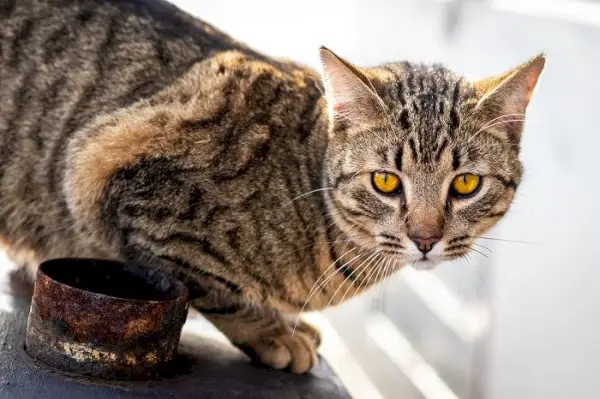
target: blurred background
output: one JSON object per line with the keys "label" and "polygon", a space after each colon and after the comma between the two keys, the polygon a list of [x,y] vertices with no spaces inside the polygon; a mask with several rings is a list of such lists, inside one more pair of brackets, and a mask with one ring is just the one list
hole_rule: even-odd
{"label": "blurred background", "polygon": [[361,0],[295,1],[175,0],[179,6],[213,24],[238,39],[270,55],[293,59],[312,66],[318,66],[317,49],[322,43],[356,64],[366,66],[393,60],[440,61],[469,76],[480,77],[501,72],[545,50],[548,57],[547,67],[529,111],[521,152],[527,173],[510,213],[500,225],[480,245],[469,261],[443,265],[433,272],[415,272],[410,268],[368,295],[312,318],[326,330],[323,352],[356,398],[451,399],[455,398],[524,399],[583,398],[600,397],[600,270],[596,250],[600,233],[600,195],[597,159],[600,155],[600,137],[595,120],[600,102],[600,0]]}

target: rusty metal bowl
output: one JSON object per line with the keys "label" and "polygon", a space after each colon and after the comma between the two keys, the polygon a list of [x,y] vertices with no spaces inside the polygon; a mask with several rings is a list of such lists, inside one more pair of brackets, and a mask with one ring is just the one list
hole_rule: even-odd
{"label": "rusty metal bowl", "polygon": [[175,353],[188,308],[188,291],[184,284],[158,271],[150,271],[136,265],[109,261],[88,259],[54,259],[41,264],[37,274],[27,329],[25,344],[26,350],[30,356],[47,364],[69,372],[110,379],[140,380],[156,378],[165,370]]}

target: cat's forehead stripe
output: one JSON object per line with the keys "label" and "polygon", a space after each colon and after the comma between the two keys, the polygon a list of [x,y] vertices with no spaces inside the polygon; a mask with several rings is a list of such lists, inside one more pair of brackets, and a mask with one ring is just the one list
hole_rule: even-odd
{"label": "cat's forehead stripe", "polygon": [[460,156],[459,152],[457,148],[455,148],[452,153],[453,159],[453,168],[454,170],[458,170],[460,167],[461,163]]}
{"label": "cat's forehead stripe", "polygon": [[436,151],[434,157],[434,162],[438,163],[441,159],[442,155],[446,149],[448,145],[448,137],[444,136],[441,141],[439,146]]}
{"label": "cat's forehead stripe", "polygon": [[[386,65],[382,69],[392,74],[387,74],[387,88],[384,92],[385,101],[389,104],[391,117],[395,122],[399,132],[408,138],[408,145],[407,150],[413,161],[422,164],[429,164],[439,162],[445,152],[461,141],[459,134],[461,130],[463,113],[468,111],[475,96],[474,88],[462,77],[440,64],[429,65],[401,62]],[[457,167],[461,164],[454,158],[453,166]]]}
{"label": "cat's forehead stripe", "polygon": [[402,162],[403,152],[402,147],[399,147],[396,154],[395,159],[395,165],[397,170],[401,171],[402,169]]}

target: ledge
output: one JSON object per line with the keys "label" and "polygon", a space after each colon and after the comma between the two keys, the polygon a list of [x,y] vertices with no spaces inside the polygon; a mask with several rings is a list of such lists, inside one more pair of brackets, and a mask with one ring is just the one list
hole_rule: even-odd
{"label": "ledge", "polygon": [[210,333],[204,334],[201,328],[185,328],[180,343],[177,360],[174,365],[172,375],[158,380],[138,382],[111,381],[87,378],[66,373],[35,362],[25,353],[23,346],[30,303],[28,289],[13,278],[0,278],[0,397],[9,397],[13,399],[41,397],[54,398],[76,397],[81,399],[92,398],[163,398],[167,397],[188,398],[225,398],[234,397],[274,399],[289,398],[351,398],[324,358],[309,375],[299,376],[280,371],[267,370],[250,364],[246,357],[231,345],[212,338]]}

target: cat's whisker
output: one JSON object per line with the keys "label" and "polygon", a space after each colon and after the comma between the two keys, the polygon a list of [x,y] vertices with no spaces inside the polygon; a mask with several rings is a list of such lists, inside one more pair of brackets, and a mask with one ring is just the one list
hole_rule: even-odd
{"label": "cat's whisker", "polygon": [[310,195],[314,193],[336,189],[333,187],[323,187],[325,188],[321,188],[309,191],[298,196],[283,204],[282,207],[284,207],[299,199],[303,198]]}
{"label": "cat's whisker", "polygon": [[[346,297],[348,293],[352,287],[352,285],[350,285],[345,291],[341,300],[340,303],[342,303]],[[357,278],[361,277],[365,270],[366,272],[367,270],[367,276],[366,274],[365,279],[366,279],[369,273],[368,272],[373,269],[373,267],[369,267],[369,268],[363,270],[360,274],[356,276]],[[362,281],[356,289],[355,287],[355,294],[360,291],[360,289],[365,281],[363,278]],[[383,257],[382,259],[377,262],[383,262],[385,260]],[[378,263],[374,266],[377,267],[377,264],[380,264]]]}
{"label": "cat's whisker", "polygon": [[[388,279],[393,273],[394,269],[391,266],[392,263],[390,258],[390,260],[386,265],[384,271],[383,277],[381,283],[382,286],[384,282],[384,281]],[[384,295],[385,293],[385,288],[382,288],[383,292]]]}
{"label": "cat's whisker", "polygon": [[492,250],[485,246],[477,243],[473,243],[473,245],[477,245],[477,246],[482,248],[490,252],[490,253],[494,252]]}
{"label": "cat's whisker", "polygon": [[523,122],[526,120],[524,119],[511,119],[513,120],[500,121],[487,126],[486,127],[479,130],[472,136],[467,140],[467,144],[471,141],[478,135],[482,132],[492,127],[498,126],[504,124],[516,122]]}
{"label": "cat's whisker", "polygon": [[[351,252],[358,249],[358,247],[354,247],[349,250],[345,252],[330,264],[330,265],[320,276],[315,283],[315,285],[319,283],[321,278],[325,278],[323,277],[334,267],[336,263],[343,259],[343,257],[350,253]],[[357,257],[350,259],[352,260],[362,255],[363,254],[360,254],[356,256]],[[311,289],[307,295],[312,293],[312,287]],[[334,269],[332,275],[335,275],[335,271]]]}
{"label": "cat's whisker", "polygon": [[[350,231],[346,233],[339,231],[334,241],[322,241],[316,242],[308,246],[302,247],[291,252],[293,253],[300,249],[320,244],[331,244],[329,248],[333,246],[334,244],[344,242],[351,242],[357,239],[372,239],[372,237],[363,234],[359,235],[354,235],[355,232],[358,232],[358,226],[351,226]],[[325,227],[325,231],[335,225],[337,221],[333,220]],[[339,238],[343,237],[346,239],[342,240]]]}
{"label": "cat's whisker", "polygon": [[[335,219],[336,215],[340,217],[342,216],[342,211],[338,209],[330,209],[332,210],[328,210],[328,217],[329,215],[332,219],[332,225],[336,224],[337,222]],[[350,225],[357,227],[360,227],[354,222]]]}
{"label": "cat's whisker", "polygon": [[394,128],[394,125],[391,120],[390,117],[389,113],[383,100],[378,96],[376,91],[371,81],[368,77],[365,76],[366,79],[368,83],[368,85],[372,92],[371,94],[375,97],[377,102],[381,108],[382,112],[385,117],[389,127],[390,131],[394,131],[398,130]]}
{"label": "cat's whisker", "polygon": [[380,266],[376,277],[375,283],[378,284],[377,290],[377,294],[376,295],[379,301],[379,306],[381,311],[383,307],[382,302],[382,291],[384,286],[382,283],[384,279],[384,274],[385,270],[384,268]]}
{"label": "cat's whisker", "polygon": [[390,272],[389,270],[389,275],[388,277],[392,275],[395,271],[396,269],[395,267],[396,259],[392,258],[390,258],[390,262],[389,266]]}
{"label": "cat's whisker", "polygon": [[467,252],[467,253],[464,254],[465,259],[467,262],[467,264],[471,264],[472,259],[471,258],[471,254]]}
{"label": "cat's whisker", "polygon": [[375,274],[376,276],[377,269],[373,268],[371,273],[369,273],[368,280],[366,284],[365,285],[365,289],[366,289],[374,284],[376,284],[376,280],[374,280]]}
{"label": "cat's whisker", "polygon": [[371,173],[371,170],[369,169],[361,169],[354,173],[350,180],[352,180],[358,176],[360,174],[367,173]]}
{"label": "cat's whisker", "polygon": [[489,256],[478,250],[472,247],[470,247],[470,250],[475,252],[478,253],[486,258],[489,258]]}
{"label": "cat's whisker", "polygon": [[[355,227],[357,229],[362,229],[362,226],[358,223],[347,216],[346,217],[346,218],[351,226],[351,227]],[[337,211],[339,213],[341,213],[342,212],[338,210],[334,210]],[[330,211],[330,215],[333,216],[331,212]],[[366,243],[362,243],[363,245]]]}
{"label": "cat's whisker", "polygon": [[382,270],[381,277],[380,281],[376,279],[373,284],[379,284],[379,287],[381,287],[381,283],[385,280],[385,272],[387,269],[392,259],[392,258],[387,257],[383,256],[382,258],[382,262],[378,265],[378,269]]}
{"label": "cat's whisker", "polygon": [[[336,209],[332,209],[327,211],[327,216],[331,219],[330,223],[326,226],[326,230],[332,227],[337,225],[337,221],[335,219],[335,214],[339,215],[340,211]],[[354,232],[359,230],[357,226],[351,226],[350,231],[350,233],[355,234],[352,232]],[[335,239],[338,239],[343,236],[348,235],[342,231],[340,231],[337,238]]]}
{"label": "cat's whisker", "polygon": [[[348,293],[353,286],[352,284],[349,284],[348,288],[343,293],[342,297],[338,303],[343,303]],[[368,274],[368,270],[372,269],[371,264],[373,262],[369,262],[369,266],[368,264],[355,278],[359,278],[366,270]],[[356,286],[355,288],[355,293],[358,289]],[[362,285],[362,281],[358,286]],[[377,257],[375,259],[377,262]],[[362,279],[361,279],[361,280],[365,281]]]}
{"label": "cat's whisker", "polygon": [[490,124],[480,129],[467,140],[467,144],[471,141],[477,136],[481,133],[493,127],[498,126],[505,124],[517,122],[525,122],[525,119],[511,119],[509,120],[504,120],[496,122],[492,124]]}
{"label": "cat's whisker", "polygon": [[[308,296],[299,312],[294,326],[293,333],[295,333],[301,314],[304,310],[310,301],[310,300],[316,293],[321,291],[328,282],[337,275],[338,271],[334,269],[325,279],[322,283],[317,286],[319,280],[341,259],[348,253],[352,251],[358,249],[355,247],[349,251],[345,253],[333,262],[331,264],[321,275],[317,281],[313,286],[307,295]],[[368,253],[361,253],[346,262],[340,267],[346,267],[347,264],[364,255]]]}
{"label": "cat's whisker", "polygon": [[[308,248],[322,244],[330,244],[327,246],[331,246],[337,244],[348,243],[352,242],[357,239],[362,239],[371,238],[368,236],[351,236],[349,237],[344,235],[347,239],[340,240],[326,241],[318,241],[312,244],[300,247],[292,251],[284,253],[272,259],[278,260],[276,259],[281,259],[294,253],[302,250]],[[342,236],[342,234],[339,235]]]}
{"label": "cat's whisker", "polygon": [[347,277],[341,282],[339,286],[336,290],[331,297],[329,302],[327,303],[326,308],[329,307],[335,298],[335,297],[339,291],[352,276],[359,270],[363,268],[363,265],[367,264],[370,265],[372,261],[372,259],[378,255],[377,252],[374,252],[357,267],[353,269]]}
{"label": "cat's whisker", "polygon": [[519,113],[512,113],[514,114],[509,114],[501,115],[486,122],[474,135],[474,136],[490,127],[495,126],[496,123],[499,123],[506,122],[505,119],[523,119],[523,122],[526,116],[525,114]]}
{"label": "cat's whisker", "polygon": [[[365,278],[366,280],[364,289],[366,290],[367,289],[378,282],[376,278],[377,270],[376,268],[373,268]],[[389,257],[388,257],[384,254],[382,254],[382,259],[386,260],[392,260],[395,258]]]}
{"label": "cat's whisker", "polygon": [[[358,239],[363,238],[372,240],[372,237],[362,235],[360,236],[352,235],[350,234],[354,234],[359,231],[359,230],[358,226],[352,226],[351,225],[350,230],[348,233],[340,232],[336,239],[338,239],[341,237],[345,237],[349,239],[344,245],[342,252],[346,249],[349,244],[355,242],[357,238]],[[330,249],[335,246],[335,243],[332,243],[329,247],[328,249]],[[335,221],[333,221],[332,224],[335,224]]]}
{"label": "cat's whisker", "polygon": [[[516,118],[518,117],[525,118],[525,114],[519,113],[512,113],[514,114],[509,114],[501,115],[486,122],[472,137],[473,138],[481,132],[493,126],[495,122],[499,122],[501,123],[505,121],[500,121],[507,118],[517,119]],[[467,142],[467,144],[470,140],[470,138]]]}
{"label": "cat's whisker", "polygon": [[476,285],[478,292],[478,294],[484,293],[487,287],[481,279],[479,272],[479,271],[476,266],[471,264],[471,267],[474,273]]}
{"label": "cat's whisker", "polygon": [[499,238],[480,236],[471,236],[474,238],[483,239],[487,240],[504,242],[511,243],[525,244],[530,245],[542,246],[545,244],[539,243],[526,241],[514,240]]}
{"label": "cat's whisker", "polygon": [[501,115],[486,122],[484,125],[481,129],[485,129],[490,125],[499,120],[507,118],[513,118],[513,119],[518,117],[525,118],[526,115],[522,113],[514,113],[510,114],[507,114]]}
{"label": "cat's whisker", "polygon": [[[363,289],[363,285],[365,289],[368,288],[368,284],[367,282],[371,274],[373,269],[371,267],[371,271],[370,269],[362,280],[358,287],[355,289],[353,294],[351,298],[349,299],[351,300],[355,298],[357,294],[361,293]],[[349,290],[345,291],[348,292],[348,291]]]}

